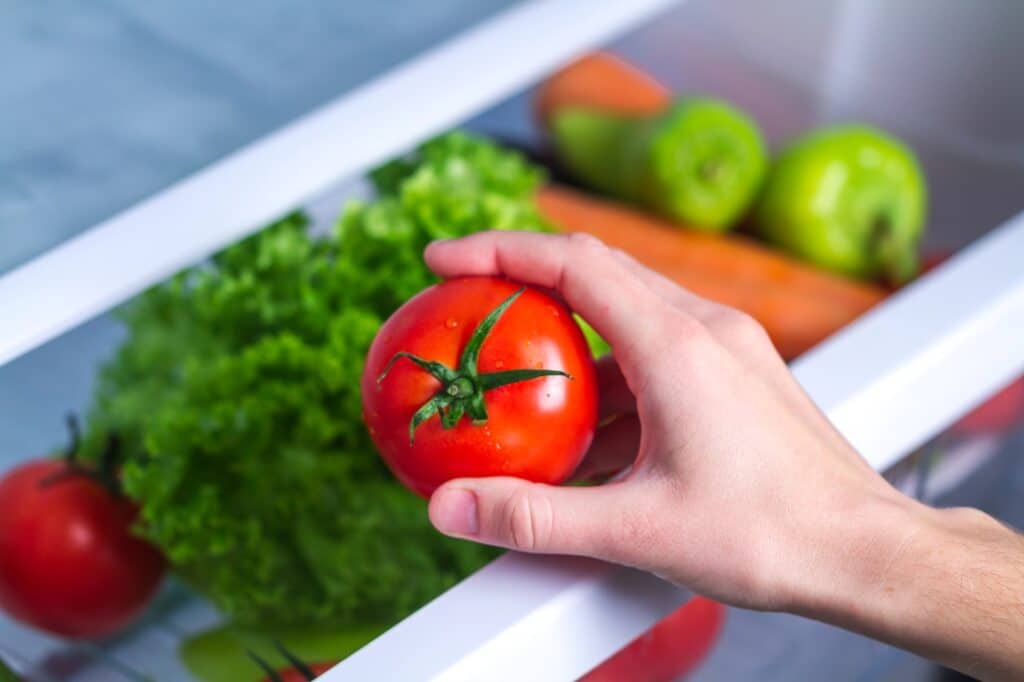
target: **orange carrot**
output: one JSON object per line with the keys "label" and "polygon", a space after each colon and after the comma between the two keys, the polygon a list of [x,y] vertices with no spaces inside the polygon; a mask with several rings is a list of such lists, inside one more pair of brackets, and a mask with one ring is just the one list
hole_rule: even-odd
{"label": "orange carrot", "polygon": [[613,113],[645,115],[652,115],[661,112],[671,101],[671,92],[647,74],[625,61],[607,52],[594,52],[583,57],[565,67],[546,80],[540,87],[535,99],[535,110],[539,119],[546,124],[555,111],[570,106],[589,107]]}
{"label": "orange carrot", "polygon": [[589,232],[697,294],[747,312],[762,324],[784,358],[794,358],[857,317],[886,296],[880,287],[850,280],[822,271],[765,248],[742,236],[709,235],[680,229],[677,225],[621,205],[560,187],[548,186],[537,192],[536,201],[541,213],[563,232]]}

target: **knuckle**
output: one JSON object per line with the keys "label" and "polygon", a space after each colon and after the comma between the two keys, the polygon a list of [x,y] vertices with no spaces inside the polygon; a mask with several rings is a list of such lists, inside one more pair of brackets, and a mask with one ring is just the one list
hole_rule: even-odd
{"label": "knuckle", "polygon": [[571,265],[580,266],[584,264],[598,265],[605,267],[613,265],[621,267],[620,263],[614,257],[610,248],[598,238],[590,234],[581,232],[567,234],[567,257]]}
{"label": "knuckle", "polygon": [[550,503],[546,498],[533,496],[526,489],[513,492],[507,499],[503,516],[506,526],[506,534],[512,547],[522,551],[531,552],[545,547],[550,540],[553,526],[553,510]]}
{"label": "knuckle", "polygon": [[706,342],[711,338],[708,330],[702,323],[692,316],[683,314],[675,314],[669,319],[667,332],[670,342],[675,346],[689,347],[698,346]]}
{"label": "knuckle", "polygon": [[563,243],[562,262],[560,271],[555,288],[561,291],[570,288],[583,286],[592,269],[596,266],[601,268],[601,264],[608,256],[608,247],[597,238],[589,234],[580,232],[573,232],[562,236]]}
{"label": "knuckle", "polygon": [[571,251],[588,252],[608,252],[608,247],[600,239],[588,233],[582,232],[573,232],[566,236],[567,243]]}
{"label": "knuckle", "polygon": [[733,343],[739,344],[750,347],[766,343],[768,338],[763,326],[747,313],[730,308],[723,308],[714,315],[709,324]]}
{"label": "knuckle", "polygon": [[678,363],[680,358],[697,358],[703,356],[703,350],[712,338],[708,330],[695,318],[670,308],[667,305],[658,309],[656,316],[659,320],[657,333],[637,340],[633,345],[616,351],[616,356],[634,369],[640,383],[632,388],[638,397],[657,384],[662,383],[668,368]]}
{"label": "knuckle", "polygon": [[619,248],[606,245],[609,255],[613,258],[626,266],[635,270],[638,269],[647,269],[642,265],[631,255]]}

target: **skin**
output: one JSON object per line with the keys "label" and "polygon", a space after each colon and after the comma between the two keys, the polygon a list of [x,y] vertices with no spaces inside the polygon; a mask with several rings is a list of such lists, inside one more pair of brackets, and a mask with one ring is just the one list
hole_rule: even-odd
{"label": "skin", "polygon": [[621,415],[600,430],[580,471],[584,477],[630,467],[622,478],[591,488],[545,486],[511,478],[459,479],[440,487],[430,500],[430,519],[442,533],[522,551],[590,556],[644,569],[706,596],[745,608],[785,611],[825,621],[905,648],[982,679],[1024,679],[1024,539],[977,509],[933,509],[898,493],[838,433],[798,385],[760,327],[749,316],[692,295],[588,235],[543,235],[505,232],[481,234],[429,246],[425,260],[441,276],[501,274],[515,280],[553,289],[609,341],[615,358],[599,364],[602,416]]}

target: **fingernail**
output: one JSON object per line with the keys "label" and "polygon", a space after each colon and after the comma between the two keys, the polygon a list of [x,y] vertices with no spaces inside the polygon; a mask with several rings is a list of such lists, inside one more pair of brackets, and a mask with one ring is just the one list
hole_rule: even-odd
{"label": "fingernail", "polygon": [[431,519],[435,526],[440,532],[451,535],[470,536],[477,535],[479,528],[477,499],[474,492],[463,488],[452,487],[440,490],[436,492],[430,506],[430,513]]}

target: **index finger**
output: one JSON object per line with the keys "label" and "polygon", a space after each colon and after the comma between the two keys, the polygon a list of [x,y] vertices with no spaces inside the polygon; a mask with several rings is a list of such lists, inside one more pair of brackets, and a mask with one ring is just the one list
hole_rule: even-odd
{"label": "index finger", "polygon": [[552,289],[561,295],[572,309],[586,319],[611,346],[630,381],[630,367],[647,359],[666,336],[663,331],[666,324],[679,313],[655,294],[615,257],[611,250],[595,237],[580,233],[558,235],[505,231],[492,231],[430,244],[424,254],[429,267],[440,276],[501,275],[520,282]]}

